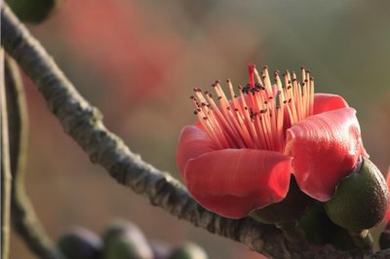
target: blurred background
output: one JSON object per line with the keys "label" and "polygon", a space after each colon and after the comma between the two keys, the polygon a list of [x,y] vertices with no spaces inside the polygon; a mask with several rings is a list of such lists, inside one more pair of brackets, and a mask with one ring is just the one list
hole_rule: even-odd
{"label": "blurred background", "polygon": [[[235,84],[247,82],[246,67],[247,63],[267,64],[274,70],[298,70],[302,64],[311,70],[316,80],[317,91],[341,94],[357,109],[366,148],[374,161],[384,173],[390,164],[390,25],[389,1],[342,0],[338,1],[289,1],[177,0],[165,1],[139,0],[83,1],[65,0],[62,6],[46,23],[29,27],[47,49],[83,95],[103,112],[105,124],[123,139],[130,148],[155,166],[178,177],[175,162],[175,146],[181,127],[194,121],[190,96],[194,87],[206,88],[217,79],[231,78]],[[133,221],[141,227],[149,239],[158,239],[175,244],[191,239],[205,248],[211,258],[261,258],[241,245],[198,229],[186,222],[178,220],[115,182],[101,167],[92,165],[85,154],[63,131],[58,122],[48,110],[37,90],[27,78],[26,87],[31,127],[27,171],[27,190],[41,220],[52,238],[56,239],[64,230],[74,225],[82,225],[99,233],[112,219],[121,218]],[[11,242],[11,258],[34,258],[19,237],[13,234]]]}

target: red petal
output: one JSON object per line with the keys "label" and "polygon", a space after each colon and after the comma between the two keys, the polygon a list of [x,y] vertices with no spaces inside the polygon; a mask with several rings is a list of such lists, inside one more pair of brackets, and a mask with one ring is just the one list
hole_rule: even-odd
{"label": "red petal", "polygon": [[216,149],[212,141],[204,130],[199,127],[194,126],[190,125],[192,126],[187,126],[183,128],[179,137],[178,145],[177,149],[176,160],[179,171],[183,178],[184,169],[185,165],[189,159],[195,158],[201,154],[213,151]]}
{"label": "red petal", "polygon": [[314,107],[313,111],[315,115],[316,114],[342,108],[349,107],[347,102],[346,102],[344,98],[338,95],[322,93],[316,93],[314,96]]}
{"label": "red petal", "polygon": [[291,167],[291,158],[279,153],[270,151],[247,149],[225,149],[207,153],[196,158],[189,160],[185,168],[185,179],[187,187],[192,195],[202,206],[223,216],[234,218],[240,218],[246,216],[251,210],[263,207],[282,200],[286,196],[289,186]]}
{"label": "red petal", "polygon": [[[387,182],[387,185],[390,192],[390,168],[389,166],[386,178]],[[385,218],[386,218],[387,221],[390,221],[390,204],[388,204],[388,206]]]}
{"label": "red petal", "polygon": [[355,114],[355,110],[351,108],[344,108],[322,113],[309,117],[287,130],[287,136],[285,153],[293,157],[294,174],[302,191],[314,198],[321,201],[326,201],[330,199],[338,182],[344,177],[349,174],[356,165],[359,158],[364,152],[361,137],[359,124]]}

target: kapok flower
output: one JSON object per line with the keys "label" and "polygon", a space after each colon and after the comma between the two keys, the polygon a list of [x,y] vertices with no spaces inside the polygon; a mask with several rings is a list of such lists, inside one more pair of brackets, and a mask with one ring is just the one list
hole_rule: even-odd
{"label": "kapok flower", "polygon": [[330,199],[339,181],[350,173],[357,165],[361,156],[366,154],[362,144],[360,129],[355,110],[349,107],[347,103],[341,96],[330,94],[314,94],[314,81],[309,72],[302,67],[301,71],[302,77],[300,82],[295,73],[286,72],[282,77],[276,71],[273,84],[266,65],[260,75],[254,65],[249,65],[249,83],[243,87],[239,86],[239,96],[235,93],[232,82],[227,79],[227,87],[230,97],[230,101],[224,91],[220,82],[216,81],[213,85],[215,96],[198,88],[194,89],[195,94],[191,98],[195,106],[194,114],[199,118],[197,124],[184,127],[179,138],[177,153],[177,165],[187,187],[191,194],[202,206],[223,216],[234,218],[244,217],[251,211],[283,200],[288,192],[291,174],[294,175],[301,190],[311,197],[323,202]]}

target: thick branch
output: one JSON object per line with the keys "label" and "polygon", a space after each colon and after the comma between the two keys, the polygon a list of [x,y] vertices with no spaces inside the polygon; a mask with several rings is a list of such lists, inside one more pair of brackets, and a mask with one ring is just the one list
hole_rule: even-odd
{"label": "thick branch", "polygon": [[153,205],[159,206],[180,218],[190,221],[195,225],[206,229],[212,232],[244,243],[253,249],[262,252],[267,252],[280,258],[284,253],[283,236],[271,226],[259,224],[249,219],[239,220],[232,220],[220,217],[200,207],[188,194],[184,187],[176,180],[168,174],[160,171],[141,160],[139,156],[131,152],[119,138],[107,130],[103,124],[100,112],[81,97],[74,87],[59,69],[52,59],[37,41],[30,34],[23,25],[19,23],[9,9],[5,7],[2,16],[2,42],[7,52],[14,57],[25,71],[37,85],[47,102],[50,108],[62,124],[65,130],[88,154],[92,162],[100,164],[121,184],[131,187],[135,192],[147,196]]}
{"label": "thick branch", "polygon": [[1,68],[0,77],[0,108],[1,114],[0,118],[1,122],[1,134],[0,138],[1,146],[0,150],[1,154],[1,258],[7,259],[9,255],[9,245],[10,223],[10,211],[11,189],[11,177],[10,164],[9,147],[8,126],[7,107],[5,95],[4,69],[3,68],[4,56],[4,52],[2,48],[0,50],[0,63],[1,61],[0,70]]}
{"label": "thick branch", "polygon": [[24,184],[25,161],[27,145],[27,132],[28,128],[26,104],[25,99],[23,85],[17,65],[10,57],[6,57],[4,73],[5,73],[7,103],[9,123],[10,163],[12,178],[11,207],[12,224],[14,228],[25,241],[29,248],[37,255],[41,258],[48,259],[58,259],[63,258],[55,248],[51,241],[46,234],[36,216],[33,208],[26,194]]}
{"label": "thick branch", "polygon": [[240,242],[252,249],[272,256],[276,258],[288,258],[292,257],[301,258],[330,258],[348,258],[352,256],[348,253],[335,251],[332,247],[327,247],[312,249],[308,247],[295,246],[287,242],[279,230],[272,226],[258,223],[248,218],[239,220],[234,220],[221,217],[202,208],[189,196],[185,188],[175,179],[165,172],[160,171],[142,160],[138,155],[131,152],[121,139],[105,128],[102,121],[102,116],[98,110],[87,102],[77,91],[73,85],[65,76],[52,59],[39,43],[15,17],[6,7],[2,16],[2,42],[7,52],[14,57],[23,69],[31,78],[35,82],[50,108],[61,123],[66,132],[76,141],[89,156],[92,162],[102,165],[120,184],[130,187],[134,191],[147,197],[153,205],[161,207],[173,215],[211,232]]}

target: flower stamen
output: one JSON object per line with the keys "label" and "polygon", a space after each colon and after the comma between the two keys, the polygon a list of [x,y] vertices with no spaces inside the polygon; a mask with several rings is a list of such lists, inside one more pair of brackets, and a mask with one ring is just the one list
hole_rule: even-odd
{"label": "flower stamen", "polygon": [[233,85],[230,79],[226,81],[229,94],[231,99],[228,99],[219,81],[215,82],[212,86],[218,100],[218,105],[210,92],[203,92],[198,88],[193,89],[195,94],[191,98],[196,108],[194,112],[202,126],[218,148],[241,148],[264,149],[278,151],[283,151],[285,143],[285,132],[287,128],[313,114],[314,92],[314,80],[311,76],[309,71],[302,67],[301,72],[302,81],[299,82],[295,73],[285,72],[281,78],[279,71],[274,72],[274,83],[272,83],[269,75],[268,66],[264,66],[261,76],[254,65],[248,65],[249,81],[245,86],[238,85],[239,95],[235,93]]}

